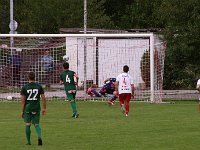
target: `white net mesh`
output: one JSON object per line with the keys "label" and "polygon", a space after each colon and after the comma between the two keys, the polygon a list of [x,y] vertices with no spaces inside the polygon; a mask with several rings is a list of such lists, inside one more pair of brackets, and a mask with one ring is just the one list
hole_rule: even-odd
{"label": "white net mesh", "polygon": [[0,66],[1,70],[0,79],[0,83],[1,93],[6,93],[0,96],[5,98],[9,95],[13,95],[13,97],[19,97],[19,92],[21,87],[27,83],[27,75],[29,71],[34,71],[36,75],[36,81],[43,85],[43,86],[47,88],[54,87],[59,83],[59,72],[62,71],[62,62],[63,64],[62,56],[66,54],[65,38],[27,38],[21,37],[23,38],[15,38],[15,46],[12,48],[9,47],[9,38],[1,38],[0,59]]}
{"label": "white net mesh", "polygon": [[[86,58],[87,56],[86,69],[87,67],[86,77],[88,85],[87,88],[93,84],[95,84],[100,88],[104,85],[104,81],[108,78],[114,78],[121,73],[124,65],[128,65],[130,67],[129,72],[134,79],[135,89],[135,100],[150,100],[151,93],[150,92],[150,39],[146,37],[139,38],[134,36],[132,37],[122,37],[124,38],[116,37],[101,37],[87,38],[87,51]],[[79,75],[80,79],[80,84],[82,90],[84,87],[83,83],[85,83],[84,78],[84,49],[84,39],[82,38],[71,37],[66,39],[67,43],[67,54],[70,58],[69,61],[71,69],[76,71]],[[154,77],[154,88],[155,92],[154,101],[157,102],[161,102],[162,98],[163,75],[164,67],[164,50],[163,43],[157,39],[157,44],[154,51],[154,70],[155,68]]]}
{"label": "white net mesh", "polygon": [[[63,56],[65,55],[69,57],[70,69],[78,73],[80,79],[79,82],[77,97],[90,99],[90,97],[83,91],[85,82],[88,89],[92,84],[96,84],[99,90],[104,84],[104,80],[108,78],[114,78],[121,73],[124,65],[129,65],[129,74],[134,78],[135,96],[134,100],[142,100],[149,101],[151,96],[150,63],[150,36],[139,37],[132,35],[120,37],[114,36],[105,37],[102,33],[102,36],[91,36],[86,38],[86,45],[84,45],[84,38],[77,36],[70,36],[65,38],[64,36],[56,37],[51,37],[49,34],[48,37],[14,37],[15,46],[12,48],[9,47],[9,38],[1,37],[0,40],[0,85],[1,91],[0,98],[5,98],[10,95],[14,97],[19,97],[20,88],[27,82],[27,73],[33,70],[36,74],[36,81],[43,85],[47,91],[46,94],[48,98],[65,97],[63,87],[59,85],[59,75],[62,70]],[[159,38],[155,38],[154,51],[154,90],[154,102],[161,102],[162,98],[163,89],[164,55],[164,50],[165,48],[163,43]],[[12,64],[20,64],[20,69],[18,70]],[[19,59],[15,58],[17,56],[21,57]],[[84,50],[86,47],[86,54]]]}

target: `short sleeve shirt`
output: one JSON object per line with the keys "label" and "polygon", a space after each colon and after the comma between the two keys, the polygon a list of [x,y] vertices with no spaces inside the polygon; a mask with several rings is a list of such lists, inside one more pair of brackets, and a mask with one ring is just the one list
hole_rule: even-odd
{"label": "short sleeve shirt", "polygon": [[200,78],[197,82],[197,86],[200,86]]}
{"label": "short sleeve shirt", "polygon": [[116,79],[116,81],[120,82],[119,83],[118,90],[119,94],[126,93],[132,93],[131,83],[132,84],[133,84],[133,80],[131,76],[127,73],[123,73],[119,75],[118,75]]}
{"label": "short sleeve shirt", "polygon": [[65,91],[74,90],[76,90],[76,87],[74,79],[75,72],[70,70],[66,70],[62,72],[60,76],[60,80],[63,81],[65,87]]}
{"label": "short sleeve shirt", "polygon": [[37,83],[31,82],[33,83],[29,83],[22,87],[20,94],[24,96],[25,96],[25,102],[24,111],[27,112],[39,112],[41,110],[40,103],[40,98],[41,94],[44,94],[44,91],[41,85]]}

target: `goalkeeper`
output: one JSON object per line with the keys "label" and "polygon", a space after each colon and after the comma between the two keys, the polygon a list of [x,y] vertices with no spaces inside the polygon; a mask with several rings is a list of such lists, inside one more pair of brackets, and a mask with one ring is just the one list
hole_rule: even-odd
{"label": "goalkeeper", "polygon": [[106,94],[113,94],[113,95],[109,101],[108,102],[109,105],[113,105],[115,104],[115,100],[116,100],[118,96],[117,97],[117,92],[115,92],[115,84],[116,78],[109,78],[104,81],[104,86],[101,88],[99,92],[97,92],[97,87],[96,85],[92,85],[92,87],[90,87],[87,91],[88,95],[92,96],[95,95],[97,97],[106,96]]}

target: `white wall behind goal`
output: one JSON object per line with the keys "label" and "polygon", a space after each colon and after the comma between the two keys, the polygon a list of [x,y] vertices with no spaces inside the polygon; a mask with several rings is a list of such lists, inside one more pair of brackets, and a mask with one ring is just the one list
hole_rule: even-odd
{"label": "white wall behind goal", "polygon": [[[124,65],[128,65],[130,69],[129,73],[133,77],[135,85],[137,86],[144,83],[141,77],[140,64],[141,59],[145,51],[145,50],[149,49],[149,39],[147,38],[91,38],[87,38],[87,61],[86,65],[87,73],[87,80],[93,80],[93,83],[98,83],[99,88],[103,85],[103,81],[107,78],[114,77],[121,73]],[[80,84],[84,79],[84,42],[83,38],[72,38],[70,37],[66,39],[66,53],[69,57],[70,69],[78,73],[80,78]]]}

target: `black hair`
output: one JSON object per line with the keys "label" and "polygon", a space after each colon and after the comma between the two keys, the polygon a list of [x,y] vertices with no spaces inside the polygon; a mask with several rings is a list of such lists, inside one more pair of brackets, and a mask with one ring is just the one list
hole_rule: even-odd
{"label": "black hair", "polygon": [[35,73],[34,72],[30,72],[28,75],[28,79],[33,81],[34,79],[35,81]]}
{"label": "black hair", "polygon": [[69,69],[69,64],[70,63],[66,62],[64,63],[63,64],[63,68],[65,69]]}
{"label": "black hair", "polygon": [[129,70],[129,68],[126,64],[123,68],[123,71],[127,73]]}

